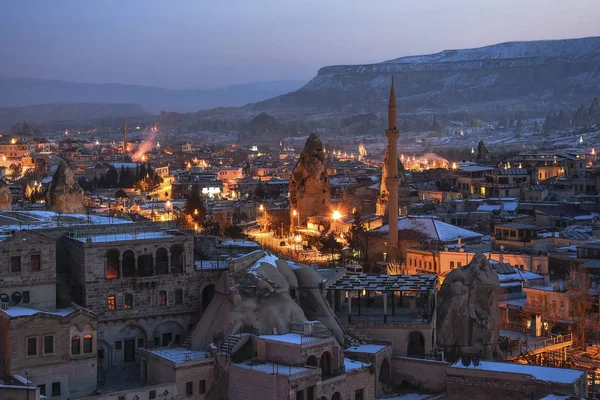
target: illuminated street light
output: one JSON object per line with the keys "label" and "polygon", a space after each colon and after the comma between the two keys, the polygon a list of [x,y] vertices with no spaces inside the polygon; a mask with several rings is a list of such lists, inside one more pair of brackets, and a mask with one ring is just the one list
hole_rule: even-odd
{"label": "illuminated street light", "polygon": [[336,210],[334,211],[332,216],[333,220],[338,220],[342,218],[340,217],[342,217],[340,212],[338,211],[340,210]]}

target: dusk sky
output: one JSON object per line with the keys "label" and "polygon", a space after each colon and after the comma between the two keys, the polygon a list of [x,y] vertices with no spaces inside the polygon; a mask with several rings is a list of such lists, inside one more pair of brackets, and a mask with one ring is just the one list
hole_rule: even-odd
{"label": "dusk sky", "polygon": [[34,77],[96,83],[110,82],[176,88],[202,88],[265,80],[310,80],[325,65],[375,63],[407,55],[431,53],[446,49],[475,47],[507,41],[569,38],[600,35],[600,0],[232,0],[225,1],[193,0],[86,1],[82,0],[1,0],[0,8],[0,76]]}

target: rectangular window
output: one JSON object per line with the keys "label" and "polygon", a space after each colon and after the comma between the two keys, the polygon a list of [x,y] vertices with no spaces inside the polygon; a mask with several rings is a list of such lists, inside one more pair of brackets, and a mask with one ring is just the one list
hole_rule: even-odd
{"label": "rectangular window", "polygon": [[80,354],[80,337],[78,336],[73,336],[71,340],[71,353],[72,355],[76,355]]}
{"label": "rectangular window", "polygon": [[307,392],[307,400],[315,400],[315,386],[310,386],[312,387],[308,387]]}
{"label": "rectangular window", "polygon": [[30,261],[31,271],[40,271],[41,267],[41,259],[39,254],[35,254],[30,256]]}
{"label": "rectangular window", "polygon": [[14,256],[12,257],[11,258],[11,272],[20,272],[21,270],[21,257],[19,256]]}
{"label": "rectangular window", "polygon": [[304,391],[302,390],[297,390],[296,393],[296,400],[304,400]]}
{"label": "rectangular window", "polygon": [[113,295],[107,297],[107,306],[108,310],[112,311],[116,310],[116,303],[115,296]]}
{"label": "rectangular window", "polygon": [[131,309],[133,305],[133,295],[129,293],[126,293],[124,296],[124,308],[127,309]]}
{"label": "rectangular window", "polygon": [[45,396],[46,394],[46,386],[45,384],[41,384],[39,385],[38,386],[38,387],[40,391],[40,396]]}
{"label": "rectangular window", "polygon": [[355,391],[355,400],[364,400],[364,389],[360,389]]}
{"label": "rectangular window", "polygon": [[450,269],[454,269],[455,268],[455,264],[454,261],[450,261]]}
{"label": "rectangular window", "polygon": [[181,289],[177,289],[175,292],[175,303],[178,304],[182,304],[183,296],[183,292]]}
{"label": "rectangular window", "polygon": [[115,350],[121,350],[122,348],[122,342],[120,341],[116,341],[115,344]]}
{"label": "rectangular window", "polygon": [[172,340],[172,333],[165,333],[162,335],[163,347],[167,347]]}
{"label": "rectangular window", "polygon": [[163,290],[159,292],[159,305],[167,305],[167,292]]}
{"label": "rectangular window", "polygon": [[31,337],[27,339],[27,356],[37,356],[38,352],[37,351],[37,338],[35,337]]}
{"label": "rectangular window", "polygon": [[192,396],[193,394],[193,382],[186,382],[186,395],[188,396]]}
{"label": "rectangular window", "polygon": [[52,396],[60,396],[61,394],[61,386],[60,382],[53,382],[52,385]]}
{"label": "rectangular window", "polygon": [[461,261],[458,261],[457,263],[457,267],[460,268],[462,264]]}
{"label": "rectangular window", "polygon": [[22,294],[22,302],[25,303],[25,304],[30,302],[30,291],[23,291]]}
{"label": "rectangular window", "polygon": [[156,392],[157,391],[153,390],[149,392],[149,399],[152,400],[156,398]]}
{"label": "rectangular window", "polygon": [[84,337],[83,348],[83,352],[86,353],[92,353],[93,349],[92,336],[91,334],[86,334]]}
{"label": "rectangular window", "polygon": [[47,335],[43,337],[44,341],[43,340],[44,347],[43,354],[46,355],[50,355],[54,353],[54,336],[52,335]]}
{"label": "rectangular window", "polygon": [[98,349],[97,355],[98,353],[98,359],[103,360],[104,358],[104,349]]}
{"label": "rectangular window", "polygon": [[120,396],[119,395],[118,400],[125,400],[125,396]]}
{"label": "rectangular window", "polygon": [[199,383],[199,394],[203,394],[206,393],[206,380],[200,380]]}
{"label": "rectangular window", "polygon": [[176,344],[180,344],[181,340],[181,336],[178,334],[176,334],[175,337],[175,342]]}

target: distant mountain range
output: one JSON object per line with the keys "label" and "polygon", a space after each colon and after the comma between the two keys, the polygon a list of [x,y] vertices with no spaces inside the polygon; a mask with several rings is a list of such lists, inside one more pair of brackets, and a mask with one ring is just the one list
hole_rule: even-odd
{"label": "distant mountain range", "polygon": [[244,110],[275,112],[312,113],[335,112],[353,113],[385,111],[391,78],[394,77],[400,113],[447,113],[451,112],[530,111],[544,113],[551,108],[576,107],[583,103],[588,104],[594,96],[600,96],[600,37],[576,39],[503,43],[474,49],[448,50],[429,55],[404,57],[376,64],[362,65],[331,66],[320,69],[317,76],[297,91],[243,107]]}
{"label": "distant mountain range", "polygon": [[429,55],[403,57],[375,64],[329,66],[320,69],[316,77],[296,91],[237,108],[222,108],[190,114],[162,113],[157,122],[164,127],[182,127],[190,132],[231,127],[223,121],[243,121],[247,124],[256,116],[265,112],[276,118],[283,128],[282,136],[291,130],[301,136],[314,131],[339,135],[361,135],[380,132],[384,128],[391,77],[395,80],[399,118],[414,129],[428,129],[434,115],[446,121],[476,118],[488,120],[499,119],[506,115],[543,116],[549,111],[564,109],[571,112],[581,104],[588,105],[594,97],[600,97],[600,37],[576,39],[503,43],[474,49],[448,50]]}
{"label": "distant mountain range", "polygon": [[12,107],[56,103],[124,103],[139,104],[146,110],[156,114],[162,111],[194,112],[200,110],[218,107],[229,107],[240,106],[274,97],[300,88],[306,81],[271,81],[242,84],[215,89],[195,90],[178,90],[134,85],[114,84],[94,84],[27,78],[0,77],[0,107]]}

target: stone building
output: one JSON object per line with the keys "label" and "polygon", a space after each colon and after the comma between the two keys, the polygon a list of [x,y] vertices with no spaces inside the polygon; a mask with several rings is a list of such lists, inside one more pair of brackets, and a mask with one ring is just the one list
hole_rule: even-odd
{"label": "stone building", "polygon": [[2,356],[4,375],[9,376],[19,375],[30,381],[32,385],[39,387],[41,395],[54,399],[77,398],[92,394],[96,388],[97,376],[97,316],[88,310],[74,306],[52,312],[40,311],[30,308],[10,306],[6,309],[0,310],[0,352]]}
{"label": "stone building", "polygon": [[20,230],[0,243],[0,296],[4,295],[9,306],[21,305],[47,311],[56,311],[56,249],[55,241],[31,230]]}

